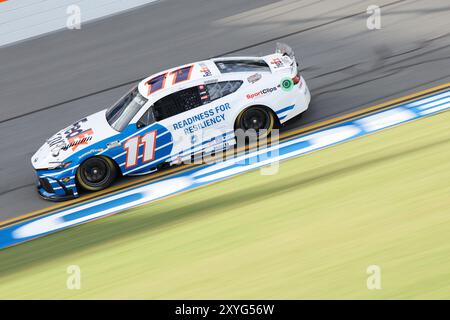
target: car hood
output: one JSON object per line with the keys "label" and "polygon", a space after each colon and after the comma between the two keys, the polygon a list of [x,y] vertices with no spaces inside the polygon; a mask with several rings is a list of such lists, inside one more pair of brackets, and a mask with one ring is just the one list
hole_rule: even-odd
{"label": "car hood", "polygon": [[87,151],[96,143],[109,137],[118,134],[115,130],[111,128],[107,121],[105,116],[106,110],[103,110],[78,121],[58,132],[47,140],[31,158],[32,165],[36,169],[46,169],[54,167],[57,163],[64,162],[73,155],[83,150]]}

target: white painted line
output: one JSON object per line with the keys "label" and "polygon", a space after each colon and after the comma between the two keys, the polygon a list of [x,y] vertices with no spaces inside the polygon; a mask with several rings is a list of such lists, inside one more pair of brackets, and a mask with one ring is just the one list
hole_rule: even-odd
{"label": "white painted line", "polygon": [[420,112],[422,116],[423,115],[426,115],[440,111],[450,108],[450,103],[448,103],[440,106],[425,110]]}
{"label": "white painted line", "polygon": [[449,102],[450,102],[450,97],[448,98],[444,98],[446,99],[439,100],[429,103],[422,105],[419,106],[418,109],[423,110],[431,108],[435,106]]}
{"label": "white painted line", "polygon": [[449,91],[424,99],[420,99],[416,101],[411,103],[408,103],[404,106],[409,107],[414,107],[419,105],[426,104],[433,101],[440,100],[446,97],[450,96],[450,91]]}

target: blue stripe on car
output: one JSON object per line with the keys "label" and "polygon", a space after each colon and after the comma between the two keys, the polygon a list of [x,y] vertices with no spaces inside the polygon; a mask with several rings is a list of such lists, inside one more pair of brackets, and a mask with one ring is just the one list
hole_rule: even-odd
{"label": "blue stripe on car", "polygon": [[276,112],[277,116],[278,115],[280,114],[288,111],[294,109],[295,105],[291,105],[291,106],[286,107],[277,111]]}

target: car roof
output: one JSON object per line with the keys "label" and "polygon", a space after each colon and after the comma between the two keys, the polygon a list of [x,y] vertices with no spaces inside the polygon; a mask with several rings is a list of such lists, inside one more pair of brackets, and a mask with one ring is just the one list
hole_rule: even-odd
{"label": "car roof", "polygon": [[[264,72],[264,70],[255,70],[247,72],[221,72],[216,64],[222,61],[265,61],[268,65],[267,69],[270,73],[270,69],[267,58],[271,56],[266,56],[264,57],[223,57],[200,61],[191,63],[165,70],[150,76],[142,80],[138,85],[139,93],[145,97],[157,99],[168,94],[190,86],[197,84],[203,80],[206,81],[216,81],[220,79],[227,80],[233,79],[240,80],[245,79],[249,74],[253,74],[256,72]],[[154,91],[149,88],[149,84],[156,79],[160,79],[164,78],[163,75],[165,75],[164,85],[161,89]],[[174,83],[174,72],[183,70],[181,77],[185,76],[189,79]]]}
{"label": "car roof", "polygon": [[[154,74],[142,80],[138,85],[140,93],[147,98],[153,95],[160,95],[163,90],[166,94],[168,91],[173,92],[178,90],[178,87],[184,87],[197,82],[202,79],[208,80],[209,79],[216,79],[221,76],[220,72],[212,60],[204,60],[180,66],[165,70],[156,74]],[[149,94],[149,87],[148,83],[157,78],[162,76],[166,74],[166,81],[164,81],[164,85],[162,90],[158,90]],[[189,72],[188,79],[177,83],[174,83],[173,79],[174,77],[173,73],[180,70],[183,70]],[[190,71],[188,67],[192,67]]]}

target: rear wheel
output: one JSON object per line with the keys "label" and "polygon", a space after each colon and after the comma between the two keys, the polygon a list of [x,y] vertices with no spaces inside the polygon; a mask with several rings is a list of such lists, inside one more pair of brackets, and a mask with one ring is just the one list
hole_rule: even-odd
{"label": "rear wheel", "polygon": [[271,133],[275,125],[276,121],[275,117],[273,113],[270,109],[263,107],[259,106],[255,106],[246,109],[239,114],[236,120],[235,129],[241,131],[248,136],[254,136],[259,139],[266,137]]}
{"label": "rear wheel", "polygon": [[104,157],[93,157],[84,161],[80,166],[77,171],[76,177],[77,181],[82,188],[89,191],[96,191],[104,189],[110,185],[114,180],[117,174],[116,168],[112,160],[108,158]]}

